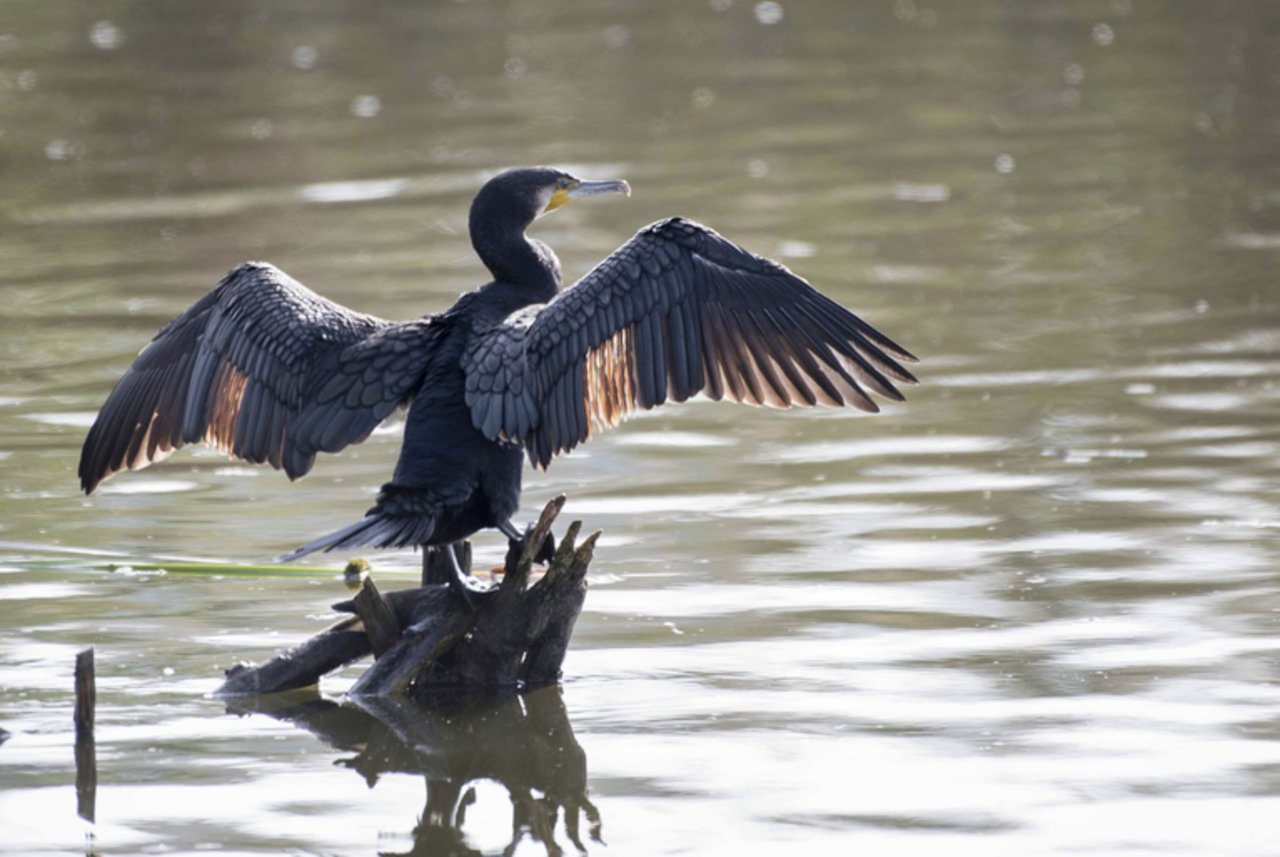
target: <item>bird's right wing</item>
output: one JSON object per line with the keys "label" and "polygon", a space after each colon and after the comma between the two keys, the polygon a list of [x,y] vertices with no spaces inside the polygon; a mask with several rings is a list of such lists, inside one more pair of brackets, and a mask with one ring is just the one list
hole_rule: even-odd
{"label": "bird's right wing", "polygon": [[754,255],[700,224],[674,217],[645,228],[545,307],[525,309],[473,342],[463,360],[467,401],[475,425],[489,438],[523,442],[532,462],[545,467],[554,454],[572,449],[596,428],[612,426],[637,408],[646,409],[702,393],[710,398],[777,407],[849,406],[868,411],[879,410],[868,390],[895,401],[903,399],[893,383],[914,383],[914,377],[897,362],[915,360],[909,352],[779,264]]}
{"label": "bird's right wing", "polygon": [[78,472],[86,494],[119,470],[140,469],[188,443],[204,442],[253,463],[268,463],[295,479],[309,471],[318,451],[332,452],[365,439],[379,423],[416,393],[431,349],[422,345],[434,334],[429,317],[399,325],[349,310],[318,295],[272,266],[250,262],[233,270],[209,293],[157,334],[119,381],[102,408],[84,443]]}

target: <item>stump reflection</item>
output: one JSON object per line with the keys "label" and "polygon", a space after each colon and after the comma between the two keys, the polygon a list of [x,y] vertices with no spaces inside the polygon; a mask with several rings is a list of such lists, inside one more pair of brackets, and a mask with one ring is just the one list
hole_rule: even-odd
{"label": "stump reflection", "polygon": [[294,694],[236,698],[228,703],[232,713],[262,713],[297,724],[336,748],[355,753],[339,763],[359,774],[372,788],[385,773],[422,774],[426,783],[426,801],[414,833],[412,855],[482,855],[469,844],[463,831],[467,810],[476,800],[475,784],[482,779],[500,783],[512,803],[512,842],[499,853],[511,854],[525,837],[541,844],[550,856],[564,853],[556,835],[561,819],[565,838],[581,853],[586,853],[582,828],[585,817],[589,839],[601,843],[600,814],[588,798],[586,755],[575,737],[558,687],[546,687],[526,693],[451,693],[418,700],[401,697],[356,698],[341,704],[314,694]]}

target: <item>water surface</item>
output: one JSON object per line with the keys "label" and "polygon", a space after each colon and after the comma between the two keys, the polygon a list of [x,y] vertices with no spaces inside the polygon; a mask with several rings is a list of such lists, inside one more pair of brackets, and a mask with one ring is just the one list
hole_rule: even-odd
{"label": "water surface", "polygon": [[[146,853],[502,853],[516,812],[521,854],[575,849],[566,814],[591,854],[849,853],[1266,855],[1280,836],[1279,548],[1280,434],[1280,14],[1264,0],[1216,6],[1186,2],[760,3],[299,3],[119,3],[8,2],[0,13],[0,729],[0,851],[13,854]],[[394,424],[295,482],[195,449],[82,497],[74,481],[79,442],[108,389],[149,337],[244,258],[267,258],[327,296],[361,310],[401,319],[440,309],[484,277],[464,234],[469,196],[496,169],[552,162],[592,178],[627,177],[635,196],[569,207],[536,225],[575,278],[650,220],[682,213],[786,264],[923,356],[920,387],[879,416],[764,412],[699,402],[646,414],[526,479],[525,515],[563,490],[569,517],[605,532],[560,693],[376,713],[335,705],[360,666],[327,680],[322,697],[232,708],[208,695],[232,662],[262,658],[324,627],[343,590],[326,558],[305,578],[226,578],[105,571],[107,565],[193,559],[257,564],[360,515],[393,466],[400,438]],[[74,652],[97,647],[99,783],[95,826],[76,818],[69,689]],[[373,556],[389,584],[414,570],[414,554]],[[499,539],[480,538],[482,560],[500,556]]]}

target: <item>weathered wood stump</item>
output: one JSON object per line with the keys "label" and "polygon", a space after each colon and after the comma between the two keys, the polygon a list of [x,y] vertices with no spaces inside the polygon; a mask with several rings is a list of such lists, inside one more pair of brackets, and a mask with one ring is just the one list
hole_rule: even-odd
{"label": "weathered wood stump", "polygon": [[435,687],[530,687],[558,681],[571,634],[585,598],[587,572],[599,532],[575,545],[582,522],[572,522],[541,579],[532,580],[533,564],[566,500],[562,494],[548,503],[520,550],[514,542],[507,555],[501,583],[465,598],[445,582],[452,570],[442,566],[439,554],[429,550],[424,555],[424,586],[382,594],[367,576],[359,593],[351,600],[334,605],[337,610],[354,613],[313,638],[259,666],[238,665],[228,670],[219,695],[272,693],[314,685],[325,674],[373,652],[376,660],[349,691],[352,696],[379,696]]}

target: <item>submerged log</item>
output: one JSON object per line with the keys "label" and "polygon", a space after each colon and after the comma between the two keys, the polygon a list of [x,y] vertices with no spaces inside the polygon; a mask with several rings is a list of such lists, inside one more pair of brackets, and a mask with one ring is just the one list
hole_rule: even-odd
{"label": "submerged log", "polygon": [[[429,548],[424,555],[423,586],[380,594],[371,578],[365,576],[362,590],[353,599],[334,605],[335,609],[357,614],[260,666],[238,665],[228,670],[220,695],[257,694],[296,689],[316,684],[324,674],[374,652],[378,658],[349,691],[354,696],[382,696],[435,687],[529,687],[558,681],[571,634],[585,599],[587,571],[599,532],[576,545],[581,522],[571,524],[542,577],[533,580],[532,568],[566,499],[562,495],[549,502],[527,538],[509,549],[500,583],[464,598],[447,582],[453,568],[439,550]],[[463,555],[463,568],[470,566],[469,545]]]}
{"label": "submerged log", "polygon": [[357,616],[342,621],[296,647],[277,655],[262,665],[237,664],[226,671],[224,683],[216,692],[221,695],[235,695],[269,693],[298,689],[315,685],[323,675],[371,653],[371,644]]}

